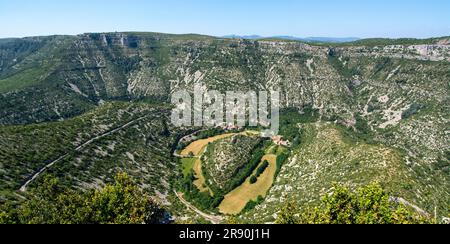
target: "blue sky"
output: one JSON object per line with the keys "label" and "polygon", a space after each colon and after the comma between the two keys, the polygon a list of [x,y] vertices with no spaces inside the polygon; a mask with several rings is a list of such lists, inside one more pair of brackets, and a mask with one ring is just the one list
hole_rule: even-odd
{"label": "blue sky", "polygon": [[0,0],[0,37],[16,37],[57,34],[76,34],[88,32],[133,31],[149,31],[171,33],[196,33],[220,36],[229,34],[248,35],[255,34],[264,36],[287,35],[302,37],[318,36],[339,37],[389,37],[393,38],[404,37],[415,37],[450,36],[450,1],[446,0],[317,0],[313,1],[291,0]]}

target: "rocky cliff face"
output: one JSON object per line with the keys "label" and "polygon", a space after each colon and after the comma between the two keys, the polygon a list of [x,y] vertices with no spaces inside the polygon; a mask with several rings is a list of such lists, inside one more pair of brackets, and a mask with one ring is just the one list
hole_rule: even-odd
{"label": "rocky cliff face", "polygon": [[[362,123],[370,130],[391,130],[392,136],[400,137],[406,134],[413,134],[417,141],[429,141],[424,147],[445,150],[449,113],[450,47],[447,39],[431,39],[429,43],[408,41],[404,44],[384,42],[363,42],[334,46],[316,45],[284,41],[253,41],[238,39],[221,39],[192,35],[181,36],[162,34],[124,33],[74,35],[3,40],[0,44],[0,124],[19,124],[66,119],[90,110],[108,100],[124,99],[129,100],[147,98],[154,101],[169,102],[171,93],[179,89],[193,90],[194,84],[201,83],[207,88],[221,91],[234,90],[281,90],[283,107],[301,107],[310,106],[319,109],[322,117],[351,127]],[[437,135],[431,140],[429,134]]]}
{"label": "rocky cliff face", "polygon": [[[426,41],[360,41],[352,44],[318,45],[296,42],[269,40],[252,41],[239,39],[222,39],[192,35],[181,36],[161,34],[129,33],[106,33],[74,36],[61,36],[0,40],[0,125],[27,124],[39,122],[63,120],[91,111],[106,102],[117,100],[146,100],[163,103],[169,102],[171,93],[179,89],[193,90],[195,84],[202,83],[205,88],[222,91],[235,90],[281,90],[283,107],[312,107],[319,110],[321,119],[343,125],[370,136],[375,141],[400,150],[405,159],[396,162],[400,165],[407,165],[408,169],[422,184],[416,195],[422,203],[438,198],[444,203],[448,197],[449,171],[450,65],[450,45],[448,39],[434,39]],[[293,161],[292,165],[303,163]]]}
{"label": "rocky cliff face", "polygon": [[[195,83],[203,83],[208,89],[227,90],[280,90],[283,95],[283,105],[287,107],[300,107],[311,105],[322,110],[324,116],[338,115],[348,123],[352,124],[355,111],[354,105],[359,87],[382,85],[390,88],[398,88],[399,83],[413,83],[416,87],[426,83],[441,87],[439,98],[434,95],[439,91],[427,91],[428,96],[437,98],[441,102],[446,95],[450,46],[442,41],[436,44],[420,45],[348,46],[338,47],[316,46],[296,42],[274,41],[256,41],[220,39],[198,36],[176,36],[157,34],[112,33],[108,34],[89,34],[73,37],[47,37],[18,40],[0,44],[2,64],[0,72],[1,109],[2,113],[0,123],[24,123],[67,118],[109,99],[125,98],[129,99],[147,97],[167,102],[170,93],[178,89],[192,89]],[[404,107],[394,109],[397,116],[385,115],[386,120],[397,123],[399,110],[406,110],[410,104],[404,103]],[[435,76],[426,76],[424,72],[432,72]],[[53,94],[49,98],[43,94]],[[421,91],[412,91],[415,95]]]}

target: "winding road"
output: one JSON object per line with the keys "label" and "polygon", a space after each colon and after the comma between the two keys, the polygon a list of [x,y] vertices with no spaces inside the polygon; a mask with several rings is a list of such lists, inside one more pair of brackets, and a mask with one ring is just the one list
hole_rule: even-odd
{"label": "winding road", "polygon": [[[128,127],[150,116],[151,115],[147,115],[138,118],[127,123],[117,128],[104,133],[89,140],[74,149],[74,151],[80,152],[78,151],[80,151],[85,147],[98,140],[115,133]],[[61,156],[57,159],[49,163],[29,177],[27,181],[21,186],[19,190],[22,192],[26,191],[29,184],[30,184],[43,173],[57,163],[61,161],[68,156],[69,156],[69,153],[68,153]]]}
{"label": "winding road", "polygon": [[213,224],[219,224],[223,221],[223,217],[218,216],[205,213],[195,207],[183,198],[182,195],[175,190],[174,191],[175,194],[181,202],[189,209],[193,211],[204,218],[209,221]]}

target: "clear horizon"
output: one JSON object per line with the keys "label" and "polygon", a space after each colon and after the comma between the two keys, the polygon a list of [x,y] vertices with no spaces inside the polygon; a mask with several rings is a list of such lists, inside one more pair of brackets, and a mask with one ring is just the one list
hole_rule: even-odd
{"label": "clear horizon", "polygon": [[96,32],[156,32],[176,34],[192,33],[215,36],[236,35],[242,36],[257,35],[267,37],[273,36],[322,37],[345,38],[349,37],[366,38],[424,38],[450,36],[450,2],[438,0],[399,0],[395,1],[381,0],[368,0],[364,1],[352,0],[344,0],[340,1],[326,0],[311,2],[288,0],[271,1],[267,0],[153,0],[149,1],[139,0],[122,1],[114,0],[84,0],[72,1],[50,0],[0,0],[0,20],[3,24],[0,30],[0,38],[55,35],[72,35]]}

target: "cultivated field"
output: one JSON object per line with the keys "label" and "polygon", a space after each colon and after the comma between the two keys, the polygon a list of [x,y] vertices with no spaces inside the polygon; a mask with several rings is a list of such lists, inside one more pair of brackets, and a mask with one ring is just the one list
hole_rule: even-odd
{"label": "cultivated field", "polygon": [[216,141],[222,139],[230,137],[238,134],[245,135],[259,135],[260,133],[261,132],[248,130],[240,133],[231,133],[223,134],[208,138],[195,141],[190,144],[181,152],[181,156],[187,156],[191,153],[195,156],[201,156],[202,153],[205,148],[208,144]]}
{"label": "cultivated field", "polygon": [[181,159],[180,159],[182,166],[182,170],[184,177],[187,177],[191,171],[194,167],[194,166],[196,159],[197,158],[183,158]]}
{"label": "cultivated field", "polygon": [[189,156],[190,152],[191,153],[195,156],[200,156],[202,153],[204,149],[208,144],[209,143],[214,142],[221,139],[229,137],[235,135],[235,133],[228,133],[230,134],[225,134],[212,137],[200,140],[195,141],[193,142],[182,151],[181,154],[183,156]]}
{"label": "cultivated field", "polygon": [[[220,204],[219,209],[221,213],[231,215],[238,214],[245,208],[246,204],[250,201],[256,201],[259,196],[265,197],[268,191],[272,185],[276,171],[276,162],[277,156],[272,154],[264,156],[261,161],[260,166],[266,159],[269,163],[269,166],[259,178],[257,182],[253,184],[250,183],[250,177],[240,186],[225,196],[224,201]],[[254,175],[256,172],[256,168],[255,170]]]}
{"label": "cultivated field", "polygon": [[196,187],[202,192],[210,191],[210,194],[212,194],[211,190],[206,186],[206,180],[204,176],[202,171],[201,160],[198,158],[197,158],[194,163],[193,167],[194,175],[194,176],[198,179],[193,182]]}

